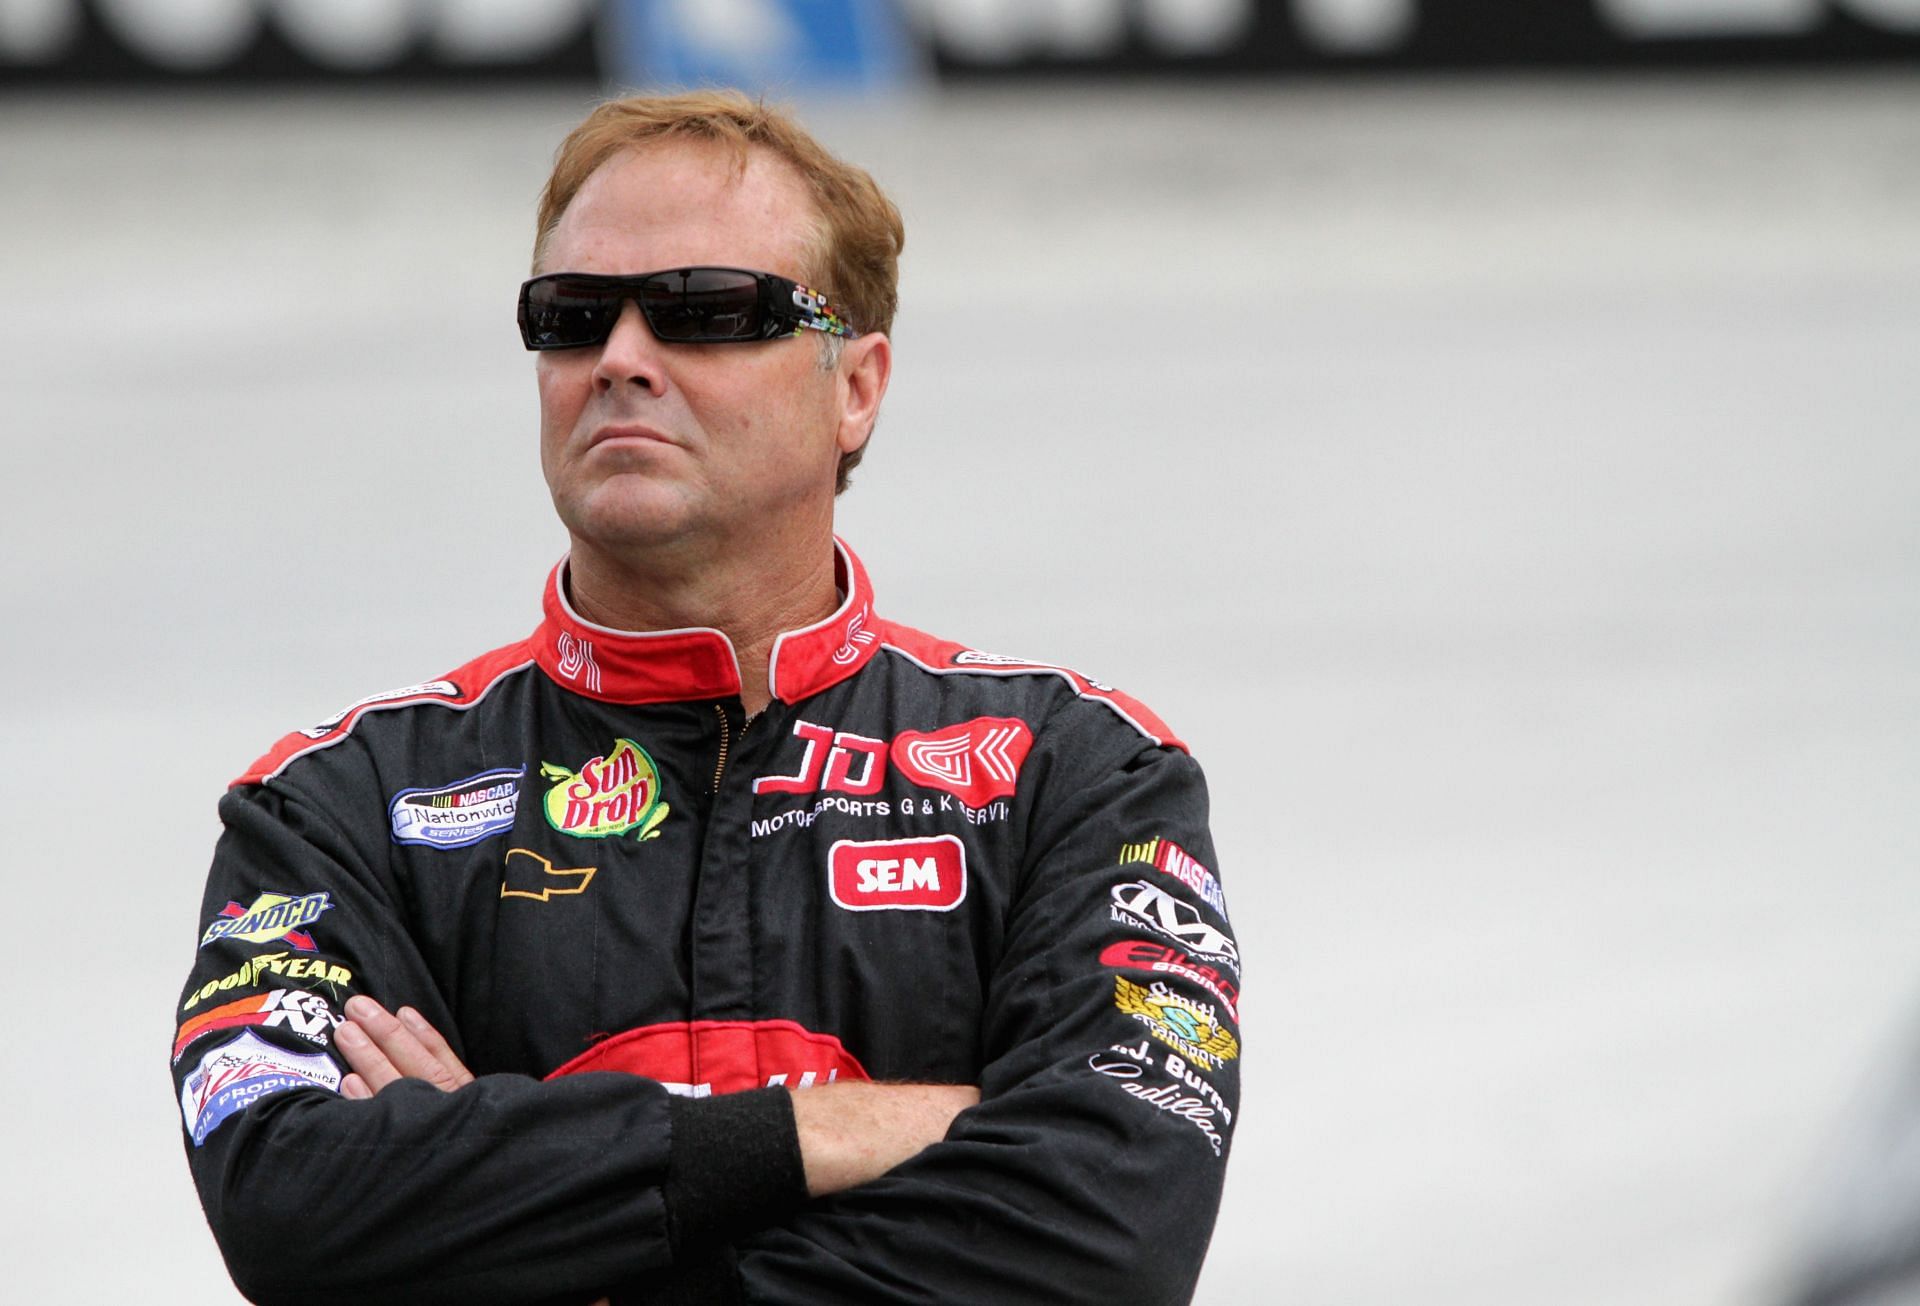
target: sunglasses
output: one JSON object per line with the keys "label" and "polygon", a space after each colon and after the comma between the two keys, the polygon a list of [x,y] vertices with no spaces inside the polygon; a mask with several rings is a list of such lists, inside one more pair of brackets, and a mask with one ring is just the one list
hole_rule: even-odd
{"label": "sunglasses", "polygon": [[627,302],[635,301],[655,337],[665,342],[702,344],[761,341],[811,330],[848,338],[859,334],[830,308],[824,295],[779,275],[727,267],[695,266],[624,276],[563,272],[534,277],[521,285],[517,319],[527,350],[555,350],[597,345],[607,340]]}

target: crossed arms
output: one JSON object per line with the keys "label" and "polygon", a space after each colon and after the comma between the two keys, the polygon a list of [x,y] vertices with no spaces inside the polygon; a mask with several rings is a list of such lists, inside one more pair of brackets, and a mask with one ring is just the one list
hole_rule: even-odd
{"label": "crossed arms", "polygon": [[[820,1197],[868,1183],[944,1137],[956,1114],[979,1101],[979,1090],[972,1086],[928,1084],[882,1084],[848,1081],[807,1087],[793,1093],[792,1111],[808,1197]],[[335,1039],[352,1070],[339,1090],[346,1099],[368,1099],[402,1079],[420,1080],[444,1092],[454,1092],[475,1080],[445,1039],[418,1011],[408,1005],[393,1013],[363,994],[345,1004],[349,1019],[335,1032]]]}

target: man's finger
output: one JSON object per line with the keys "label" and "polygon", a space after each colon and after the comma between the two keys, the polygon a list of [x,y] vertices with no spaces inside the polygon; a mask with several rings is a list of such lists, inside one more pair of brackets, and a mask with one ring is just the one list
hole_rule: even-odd
{"label": "man's finger", "polygon": [[380,1048],[356,1021],[348,1020],[338,1027],[334,1037],[335,1043],[370,1096],[396,1080],[403,1077]]}
{"label": "man's finger", "polygon": [[403,1006],[397,1014],[401,1022],[442,1066],[448,1071],[452,1078],[452,1087],[457,1088],[473,1081],[474,1076],[463,1064],[442,1035],[415,1008]]}
{"label": "man's finger", "polygon": [[347,1011],[352,1020],[340,1026],[343,1035],[350,1024],[358,1028],[393,1073],[381,1078],[382,1066],[371,1062],[371,1072],[356,1061],[353,1048],[343,1042],[343,1049],[354,1069],[360,1071],[376,1093],[398,1078],[421,1079],[445,1091],[451,1091],[471,1077],[455,1059],[450,1067],[433,1054],[410,1029],[373,999],[360,995],[348,1000]]}

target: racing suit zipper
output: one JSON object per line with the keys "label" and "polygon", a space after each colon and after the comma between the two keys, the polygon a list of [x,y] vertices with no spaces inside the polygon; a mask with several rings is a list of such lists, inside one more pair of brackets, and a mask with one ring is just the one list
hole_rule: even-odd
{"label": "racing suit zipper", "polygon": [[[729,757],[729,751],[731,731],[730,721],[724,705],[716,703],[714,709],[718,717],[720,726],[720,738],[711,790],[716,795],[719,791]],[[744,719],[741,733],[743,738],[755,718],[754,714],[749,714]]]}

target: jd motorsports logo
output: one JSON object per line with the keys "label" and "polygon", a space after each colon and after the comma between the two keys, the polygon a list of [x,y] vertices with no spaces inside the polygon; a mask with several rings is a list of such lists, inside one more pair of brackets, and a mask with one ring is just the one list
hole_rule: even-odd
{"label": "jd motorsports logo", "polygon": [[620,737],[606,755],[595,757],[574,771],[543,762],[541,775],[553,783],[542,803],[547,821],[561,833],[580,838],[611,838],[632,832],[638,841],[653,838],[671,810],[661,799],[659,774],[650,756],[634,741]]}

